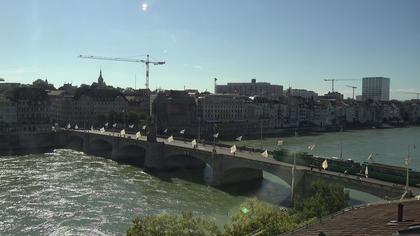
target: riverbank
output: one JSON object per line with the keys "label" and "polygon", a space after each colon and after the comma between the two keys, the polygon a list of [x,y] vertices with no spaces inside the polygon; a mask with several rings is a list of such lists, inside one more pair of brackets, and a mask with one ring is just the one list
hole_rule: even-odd
{"label": "riverbank", "polygon": [[[306,136],[310,136],[327,133],[331,133],[347,131],[361,131],[365,130],[388,129],[394,129],[412,127],[420,127],[420,125],[397,124],[392,126],[387,124],[381,124],[377,125],[364,125],[342,126],[316,127],[305,127],[293,128],[271,129],[263,129],[262,134],[264,138],[283,137]],[[247,139],[261,139],[261,130],[259,129],[251,133],[243,137]],[[223,136],[223,134],[219,137],[223,141],[233,141],[240,135],[236,136]]]}

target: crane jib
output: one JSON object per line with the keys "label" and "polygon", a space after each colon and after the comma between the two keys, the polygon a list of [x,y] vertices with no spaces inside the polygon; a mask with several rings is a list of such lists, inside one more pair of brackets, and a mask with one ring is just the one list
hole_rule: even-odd
{"label": "crane jib", "polygon": [[167,63],[164,61],[150,61],[149,59],[149,55],[147,55],[147,60],[130,59],[126,58],[116,58],[108,57],[94,56],[88,55],[90,56],[84,55],[80,55],[78,56],[79,58],[90,59],[103,60],[120,61],[127,62],[144,63],[146,66],[146,84],[145,82],[146,89],[149,89],[149,66],[147,66],[151,63],[154,65],[163,65]]}

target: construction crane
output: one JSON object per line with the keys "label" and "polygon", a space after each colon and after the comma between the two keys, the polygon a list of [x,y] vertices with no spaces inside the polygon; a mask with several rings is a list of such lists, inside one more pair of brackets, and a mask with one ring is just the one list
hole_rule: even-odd
{"label": "construction crane", "polygon": [[116,61],[129,62],[140,63],[144,63],[146,66],[146,81],[145,85],[146,89],[149,89],[149,64],[158,65],[163,65],[167,62],[163,61],[150,61],[149,56],[148,54],[146,60],[140,59],[136,59],[118,58],[106,57],[94,56],[80,55],[77,57],[87,59],[107,60]]}
{"label": "construction crane", "polygon": [[420,92],[404,92],[402,93],[411,94],[416,94],[417,96],[417,101],[419,98]]}
{"label": "construction crane", "polygon": [[346,87],[352,88],[353,92],[353,98],[352,98],[354,101],[355,97],[355,89],[357,89],[357,87],[355,86],[346,85]]}
{"label": "construction crane", "polygon": [[334,85],[335,81],[351,81],[360,80],[358,79],[324,79],[324,81],[331,81],[332,83],[332,92],[334,92]]}

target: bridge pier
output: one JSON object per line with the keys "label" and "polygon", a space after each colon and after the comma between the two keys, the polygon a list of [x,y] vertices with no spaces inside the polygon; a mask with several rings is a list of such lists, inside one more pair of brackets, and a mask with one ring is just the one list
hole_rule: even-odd
{"label": "bridge pier", "polygon": [[165,146],[163,142],[148,142],[148,147],[146,151],[146,155],[145,160],[144,167],[148,169],[161,170],[165,169],[165,156],[164,154],[165,150]]}

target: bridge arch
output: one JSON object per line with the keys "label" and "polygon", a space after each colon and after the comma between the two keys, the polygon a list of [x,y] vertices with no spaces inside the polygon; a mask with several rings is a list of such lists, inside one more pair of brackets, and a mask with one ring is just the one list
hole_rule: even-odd
{"label": "bridge arch", "polygon": [[88,153],[93,154],[93,155],[107,158],[111,158],[112,154],[112,150],[113,148],[112,143],[108,142],[107,140],[98,138],[91,141],[88,146]]}
{"label": "bridge arch", "polygon": [[112,159],[116,161],[125,163],[141,167],[145,167],[144,166],[146,155],[146,149],[143,147],[139,145],[132,144],[128,144],[121,147],[117,150],[115,150],[112,156]]}
{"label": "bridge arch", "polygon": [[191,152],[183,150],[172,150],[165,155],[165,168],[177,172],[176,176],[180,178],[195,182],[204,183],[208,185],[212,185],[213,173],[213,164],[210,159],[205,153],[201,153]]}
{"label": "bridge arch", "polygon": [[238,161],[234,159],[227,159],[225,162],[224,173],[223,178],[225,178],[230,174],[234,172],[241,173],[247,173],[243,171],[253,171],[266,172],[277,177],[283,181],[289,186],[291,186],[292,178],[292,170],[290,167],[268,164],[270,163],[264,163],[256,161],[248,160],[244,160]]}
{"label": "bridge arch", "polygon": [[67,149],[72,149],[80,151],[84,150],[83,149],[84,140],[83,137],[82,137],[78,135],[74,135],[67,138],[65,143],[64,143],[63,147]]}

